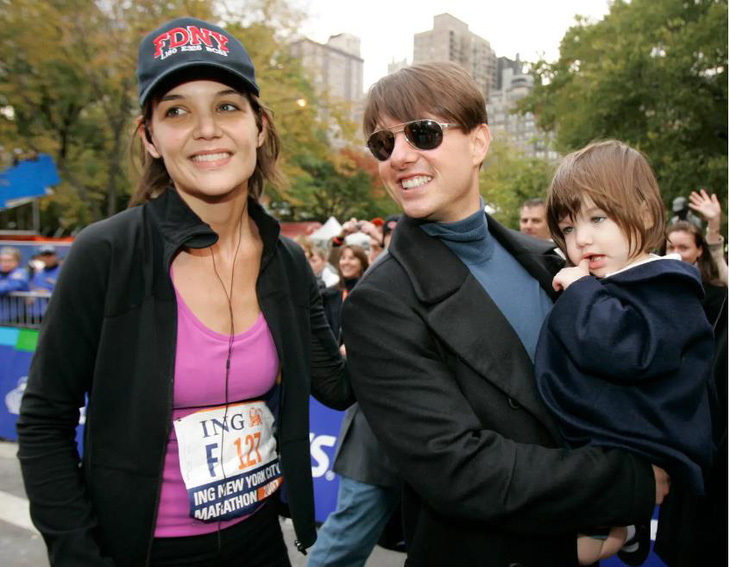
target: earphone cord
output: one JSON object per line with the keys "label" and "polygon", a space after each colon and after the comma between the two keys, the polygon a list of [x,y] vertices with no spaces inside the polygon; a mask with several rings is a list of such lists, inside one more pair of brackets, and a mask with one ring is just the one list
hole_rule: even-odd
{"label": "earphone cord", "polygon": [[[223,453],[225,431],[225,425],[227,422],[227,417],[229,398],[229,379],[232,350],[234,339],[234,326],[232,301],[235,267],[242,239],[242,229],[243,217],[246,211],[246,207],[244,207],[239,224],[239,230],[238,241],[233,260],[233,263],[231,271],[230,292],[226,289],[225,285],[217,269],[213,247],[210,248],[214,272],[223,289],[227,299],[229,309],[230,327],[225,373],[225,405],[223,421],[224,425],[221,429],[221,451],[220,462],[224,481],[228,480],[227,479],[224,466]],[[218,522],[217,538],[218,542],[218,554],[220,558],[222,549],[221,534],[221,518]]]}

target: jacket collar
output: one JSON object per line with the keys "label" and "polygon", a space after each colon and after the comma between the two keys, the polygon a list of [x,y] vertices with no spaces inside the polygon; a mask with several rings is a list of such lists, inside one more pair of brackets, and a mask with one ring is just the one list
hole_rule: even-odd
{"label": "jacket collar", "polygon": [[[164,251],[165,261],[168,266],[175,254],[183,247],[200,249],[209,247],[217,242],[218,236],[209,225],[202,221],[198,215],[189,207],[174,188],[170,188],[148,203],[150,213],[164,240]],[[249,197],[248,204],[249,216],[253,219],[257,226],[264,245],[261,266],[263,267],[274,253],[279,236],[280,229],[277,221],[267,213],[259,203]]]}
{"label": "jacket collar", "polygon": [[[406,272],[419,300],[425,304],[427,324],[442,341],[478,374],[504,392],[511,400],[531,413],[543,424],[556,443],[562,443],[559,432],[539,396],[533,376],[534,367],[518,336],[502,313],[462,261],[437,238],[429,236],[418,226],[423,222],[404,216],[396,228],[388,251]],[[554,246],[505,228],[487,215],[490,233],[514,256],[554,299],[555,295],[551,285],[554,274],[562,265],[562,260],[552,253]]]}
{"label": "jacket collar", "polygon": [[[452,294],[462,286],[470,272],[467,266],[456,259],[455,254],[437,238],[428,235],[419,227],[424,221],[412,218],[404,215],[393,234],[389,251],[405,269],[420,301],[429,304],[438,302]],[[489,233],[536,279],[554,301],[557,296],[552,287],[552,277],[562,266],[562,260],[553,253],[554,244],[540,241],[504,227],[487,214]]]}

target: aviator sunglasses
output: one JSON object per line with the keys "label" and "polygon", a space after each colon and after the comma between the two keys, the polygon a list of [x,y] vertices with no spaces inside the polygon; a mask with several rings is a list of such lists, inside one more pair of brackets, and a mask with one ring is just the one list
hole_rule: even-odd
{"label": "aviator sunglasses", "polygon": [[395,135],[402,131],[406,139],[411,146],[420,150],[431,150],[439,147],[443,139],[443,130],[460,126],[454,123],[440,123],[430,119],[422,119],[395,125],[393,128],[384,129],[373,132],[368,139],[367,146],[375,158],[380,161],[385,161],[390,158],[395,146]]}

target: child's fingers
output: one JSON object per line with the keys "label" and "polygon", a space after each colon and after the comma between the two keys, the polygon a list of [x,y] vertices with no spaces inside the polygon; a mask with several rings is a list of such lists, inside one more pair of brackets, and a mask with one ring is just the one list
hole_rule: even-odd
{"label": "child's fingers", "polygon": [[587,275],[590,273],[589,267],[590,265],[590,259],[588,258],[583,258],[579,263],[577,267],[583,272]]}

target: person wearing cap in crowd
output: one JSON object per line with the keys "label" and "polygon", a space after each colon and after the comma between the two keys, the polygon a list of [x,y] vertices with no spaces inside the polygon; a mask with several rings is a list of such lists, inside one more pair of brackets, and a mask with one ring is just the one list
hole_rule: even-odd
{"label": "person wearing cap in crowd", "polygon": [[[264,181],[276,182],[279,141],[270,112],[261,104],[252,61],[241,42],[223,28],[191,17],[167,22],[141,41],[137,72],[142,117],[137,121],[143,173],[131,208],[81,231],[65,260],[41,330],[18,420],[19,456],[32,519],[46,541],[52,567],[290,566],[277,514],[283,480],[299,551],[303,551],[316,540],[309,442],[308,408],[310,391],[319,401],[342,410],[353,402],[344,363],[324,315],[315,277],[300,247],[280,235],[279,225],[259,204]],[[82,459],[77,453],[74,433],[86,395],[88,399]]]}
{"label": "person wearing cap in crowd", "polygon": [[43,266],[39,271],[34,274],[31,280],[31,289],[34,291],[43,291],[52,292],[55,287],[61,267],[55,246],[51,245],[44,245],[38,248],[37,258],[42,262]]}
{"label": "person wearing cap in crowd", "polygon": [[55,246],[46,244],[39,247],[35,258],[40,265],[40,269],[36,270],[31,278],[30,285],[31,291],[39,293],[47,297],[39,297],[35,299],[27,306],[27,310],[32,322],[38,321],[44,316],[48,303],[48,297],[54,290],[59,274],[61,266],[57,256],[57,252]]}
{"label": "person wearing cap in crowd", "polygon": [[15,247],[7,246],[0,249],[0,323],[18,323],[24,314],[23,302],[16,298],[10,297],[10,293],[29,291],[30,289],[28,274],[24,268],[20,266],[21,258],[20,250]]}
{"label": "person wearing cap in crowd", "polygon": [[479,190],[479,173],[491,141],[484,97],[466,70],[454,63],[438,62],[409,66],[383,78],[370,88],[365,104],[363,129],[386,189],[404,212],[385,256],[363,276],[343,306],[343,336],[347,351],[349,376],[359,404],[375,436],[403,479],[403,519],[409,567],[471,567],[516,565],[550,567],[577,565],[576,532],[590,525],[626,525],[647,520],[669,490],[666,472],[628,451],[595,447],[567,450],[555,422],[538,396],[532,360],[541,326],[555,296],[551,281],[564,262],[552,252],[553,245],[504,228],[485,213]]}

